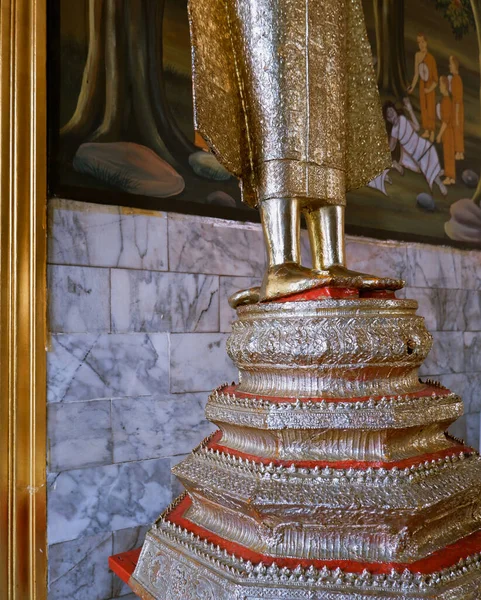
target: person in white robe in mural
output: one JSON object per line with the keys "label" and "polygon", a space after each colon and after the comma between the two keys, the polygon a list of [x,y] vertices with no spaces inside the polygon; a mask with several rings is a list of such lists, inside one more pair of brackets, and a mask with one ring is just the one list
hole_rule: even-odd
{"label": "person in white robe in mural", "polygon": [[447,195],[447,189],[440,179],[443,173],[435,145],[428,139],[424,138],[419,135],[420,126],[412,108],[410,101],[406,98],[403,103],[410,116],[409,120],[402,110],[398,110],[392,102],[387,102],[383,108],[384,117],[391,128],[389,139],[390,148],[393,153],[399,143],[400,149],[400,159],[393,162],[393,168],[404,175],[404,169],[408,169],[414,172],[423,174],[431,190],[435,183],[443,195]]}

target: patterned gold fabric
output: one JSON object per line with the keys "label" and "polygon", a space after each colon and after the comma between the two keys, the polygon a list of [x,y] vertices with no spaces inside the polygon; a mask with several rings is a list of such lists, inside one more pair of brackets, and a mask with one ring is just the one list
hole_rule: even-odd
{"label": "patterned gold fabric", "polygon": [[391,164],[367,34],[360,0],[190,0],[189,7],[192,32],[196,126],[224,166],[242,180],[244,202],[254,207],[267,198],[298,197],[313,202],[341,205],[345,203],[345,192],[363,186]]}

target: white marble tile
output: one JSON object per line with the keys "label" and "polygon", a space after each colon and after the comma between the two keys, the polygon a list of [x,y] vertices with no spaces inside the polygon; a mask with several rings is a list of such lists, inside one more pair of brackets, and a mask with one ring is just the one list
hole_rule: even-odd
{"label": "white marble tile", "polygon": [[50,543],[56,543],[104,532],[108,532],[152,523],[171,501],[171,488],[170,459],[159,459],[82,469],[62,472],[55,478],[50,478],[48,493],[48,538]]}
{"label": "white marble tile", "polygon": [[436,377],[441,374],[454,373],[460,373],[464,371],[464,357],[463,336],[463,332],[432,332],[433,338],[433,347],[425,362],[420,369],[420,374],[423,376],[429,374]]}
{"label": "white marble tile", "polygon": [[465,356],[464,354],[465,371],[469,373],[477,372],[481,372],[481,332],[465,332],[464,334]]}
{"label": "white marble tile", "polygon": [[102,400],[88,402],[58,403],[50,404],[48,408],[48,467],[51,472],[55,472],[97,465],[112,463],[112,435],[110,411],[110,400]]}
{"label": "white marble tile", "polygon": [[[113,554],[115,555],[142,547],[149,526],[141,526],[117,531],[113,533]],[[121,597],[125,600],[131,592],[130,587],[122,581],[119,577],[114,574],[112,592],[114,597]]]}
{"label": "white marble tile", "polygon": [[181,332],[217,332],[219,328],[219,276],[190,274],[164,273],[149,271],[113,269],[112,274],[112,330],[116,332],[160,332],[164,331]]}
{"label": "white marble tile", "polygon": [[413,287],[453,289],[461,289],[462,278],[461,269],[461,252],[447,247],[434,247],[422,245],[415,245],[411,246],[407,246],[407,259],[406,280],[408,287]]}
{"label": "white marble tile", "polygon": [[50,351],[48,357],[48,402],[77,401],[115,397],[138,396],[149,396],[160,392],[169,391],[169,343],[168,334],[157,334],[61,334],[52,336]]}
{"label": "white marble tile", "polygon": [[50,263],[158,270],[163,271],[168,269],[167,238],[167,216],[159,212],[108,206],[58,199],[51,199],[49,203],[49,250],[48,259]]}
{"label": "white marble tile", "polygon": [[243,277],[224,277],[220,277],[220,291],[219,295],[220,311],[220,332],[230,333],[232,323],[236,317],[236,312],[229,305],[228,300],[231,295],[239,290],[246,289],[257,286],[261,284],[261,278]]}
{"label": "white marble tile", "polygon": [[204,412],[208,396],[207,392],[196,394],[181,394],[171,397],[114,399],[112,405],[113,452],[114,462],[121,462],[174,456],[188,453],[216,428],[205,419]]}
{"label": "white marble tile", "polygon": [[471,373],[466,373],[466,383],[463,390],[463,398],[466,409],[466,412],[471,413],[481,412],[481,371]]}
{"label": "white marble tile", "polygon": [[467,324],[467,305],[469,292],[465,290],[456,290],[432,288],[407,288],[404,290],[406,298],[412,299],[418,301],[419,305],[418,314],[425,318],[426,326],[431,332],[436,331],[465,331]]}
{"label": "white marble tile", "polygon": [[477,290],[481,290],[481,251],[467,251],[461,253],[462,277],[462,286],[464,289]]}
{"label": "white marble tile", "polygon": [[349,237],[346,242],[346,254],[347,266],[351,269],[379,276],[390,277],[405,279],[407,266],[407,257],[405,245],[387,242],[362,240]]}
{"label": "white marble tile", "polygon": [[193,334],[171,334],[171,393],[177,393],[211,391],[226,381],[234,381],[237,377],[237,370],[227,355],[226,348],[227,334],[206,334],[197,333]]}
{"label": "white marble tile", "polygon": [[468,290],[466,293],[466,299],[464,307],[464,312],[467,331],[481,331],[481,291],[475,290]]}
{"label": "white marble tile", "polygon": [[218,219],[194,218],[190,216],[176,215],[169,215],[168,223],[169,239],[169,271],[226,275],[262,277],[265,269],[265,252],[262,232],[260,225],[223,221]]}
{"label": "white marble tile", "polygon": [[473,414],[466,414],[466,426],[467,424],[466,440],[467,444],[479,452],[480,448],[480,413],[475,413]]}
{"label": "white marble tile", "polygon": [[112,533],[101,533],[95,535],[51,545],[48,552],[49,582],[48,600],[106,600],[111,598],[112,593],[113,575],[108,566],[108,559],[112,552]]}
{"label": "white marble tile", "polygon": [[50,332],[59,333],[68,333],[87,332],[94,333],[110,331],[110,274],[108,269],[67,266],[61,265],[49,265],[48,270],[48,324]]}

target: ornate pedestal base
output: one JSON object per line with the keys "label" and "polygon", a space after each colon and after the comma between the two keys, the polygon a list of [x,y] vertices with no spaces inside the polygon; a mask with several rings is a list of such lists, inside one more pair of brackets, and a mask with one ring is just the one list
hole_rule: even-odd
{"label": "ornate pedestal base", "polygon": [[206,414],[220,429],[173,470],[188,491],[156,521],[149,533],[130,584],[141,598],[160,600],[354,599],[423,598],[473,600],[481,596],[481,459],[474,451],[446,435],[446,428],[463,413],[460,398],[438,384],[419,381],[417,371],[432,345],[415,302],[390,298],[348,299],[273,303],[239,308],[227,350],[241,372],[239,386],[222,385],[209,398]]}

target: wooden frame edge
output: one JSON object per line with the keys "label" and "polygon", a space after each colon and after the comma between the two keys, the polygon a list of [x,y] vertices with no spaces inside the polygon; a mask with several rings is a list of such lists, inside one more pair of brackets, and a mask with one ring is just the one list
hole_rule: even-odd
{"label": "wooden frame edge", "polygon": [[10,600],[45,600],[47,595],[46,482],[46,228],[47,189],[46,76],[46,0],[1,0],[0,9],[0,380],[0,597]]}

